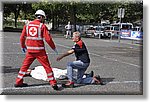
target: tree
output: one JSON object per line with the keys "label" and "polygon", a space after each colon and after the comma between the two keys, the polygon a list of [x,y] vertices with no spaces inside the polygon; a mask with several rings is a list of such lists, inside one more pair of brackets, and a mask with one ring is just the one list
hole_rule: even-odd
{"label": "tree", "polygon": [[[58,17],[59,10],[62,9],[58,7],[62,6],[58,3],[54,3],[43,1],[45,2],[41,2],[32,4],[32,8],[35,10],[41,9],[45,11],[47,18],[48,21],[52,21],[52,30],[53,30],[57,27],[54,27],[57,25]],[[56,25],[55,24],[56,22]]]}
{"label": "tree", "polygon": [[[108,2],[96,2],[98,3],[90,2],[84,2],[86,3],[74,1],[66,2],[65,3],[60,1],[58,2],[52,2],[44,1],[36,3],[29,4],[25,3],[15,4],[5,4],[4,7],[4,17],[6,17],[10,15],[10,13],[14,13],[15,17],[15,27],[17,27],[16,23],[17,19],[20,14],[20,11],[22,11],[21,15],[23,19],[31,19],[35,18],[33,17],[36,10],[41,9],[45,11],[47,17],[47,21],[52,22],[52,30],[56,30],[60,23],[61,24],[67,24],[68,20],[69,21],[76,27],[75,25],[78,23],[83,23],[81,24],[88,23],[96,23],[101,21],[102,20],[110,20],[110,22],[116,21],[120,20],[119,19],[117,15],[118,9],[119,8],[121,7],[125,9],[125,16],[122,20],[124,21],[122,22],[130,22],[132,23],[138,20],[144,19],[143,18],[143,2],[135,1],[133,0],[133,2],[126,1],[114,2],[106,3]],[[76,29],[77,28],[73,29],[76,30]]]}
{"label": "tree", "polygon": [[23,18],[22,19],[28,20],[26,19],[31,19],[32,16],[33,18],[34,13],[35,13],[33,9],[32,8],[32,4],[24,2],[22,5],[22,8],[21,9],[23,13]]}
{"label": "tree", "polygon": [[19,15],[22,5],[20,4],[4,4],[4,16],[8,16],[11,12],[13,12],[15,16],[14,20],[15,18],[15,28],[17,28],[17,19]]}
{"label": "tree", "polygon": [[[4,4],[4,17],[8,17],[12,12],[14,14],[15,24],[14,22],[15,26],[14,24],[15,28],[17,28],[17,20],[20,14],[20,11],[24,12],[24,16],[25,15],[22,19],[27,19],[27,14],[31,12],[32,12],[31,4],[25,4],[27,3],[23,4],[25,3],[21,3],[17,4]],[[28,18],[30,18],[29,16]]]}

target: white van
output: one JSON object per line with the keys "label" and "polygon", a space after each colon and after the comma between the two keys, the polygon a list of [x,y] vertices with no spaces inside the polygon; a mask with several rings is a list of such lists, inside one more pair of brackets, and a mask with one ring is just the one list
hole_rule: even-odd
{"label": "white van", "polygon": [[108,37],[109,38],[113,36],[118,36],[119,32],[119,27],[113,26],[105,26],[104,29],[104,37]]}

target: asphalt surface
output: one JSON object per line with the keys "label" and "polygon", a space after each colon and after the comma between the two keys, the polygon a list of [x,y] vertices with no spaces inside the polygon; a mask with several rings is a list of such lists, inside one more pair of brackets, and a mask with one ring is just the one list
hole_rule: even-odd
{"label": "asphalt surface", "polygon": [[[21,51],[19,41],[20,33],[12,32],[3,32],[0,37],[1,45],[1,65],[2,69],[1,74],[1,81],[2,85],[0,89],[2,95],[29,95],[27,94],[33,95],[61,95],[72,94],[79,95],[83,94],[110,95],[143,95],[143,67],[142,63],[143,59],[143,47],[139,41],[123,40],[122,39],[120,44],[117,40],[102,39],[86,38],[82,38],[88,48],[91,60],[91,63],[86,73],[88,73],[93,70],[95,75],[100,75],[105,85],[76,85],[75,88],[62,88],[58,91],[53,90],[49,84],[49,83],[44,81],[35,79],[31,77],[25,77],[24,82],[29,84],[29,87],[19,88],[14,87],[16,77],[23,60],[25,56]],[[75,56],[71,55],[65,58],[59,62],[56,61],[57,56],[51,48],[46,44],[46,50],[52,67],[60,68],[65,69],[67,62],[75,60]],[[53,34],[52,33],[53,39],[58,49],[59,55],[70,49],[73,45],[72,39],[66,39],[59,34],[58,36]],[[30,67],[31,69],[35,67],[40,65],[36,59]]]}

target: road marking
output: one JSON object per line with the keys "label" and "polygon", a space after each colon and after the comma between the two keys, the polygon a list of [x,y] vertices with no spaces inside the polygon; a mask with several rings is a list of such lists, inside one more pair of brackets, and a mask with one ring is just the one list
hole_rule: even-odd
{"label": "road marking", "polygon": [[60,44],[56,43],[56,45],[69,49],[71,48],[68,46],[67,46]]}
{"label": "road marking", "polygon": [[[46,88],[51,88],[51,86],[49,85],[43,85],[39,86],[35,86],[23,87],[14,88],[16,87],[10,87],[0,88],[0,92],[2,92],[8,90],[18,90],[29,89],[33,89]],[[107,85],[108,84],[140,84],[144,82],[140,81],[117,81],[107,82],[107,81],[103,83]],[[59,87],[61,87],[60,83],[58,86]]]}
{"label": "road marking", "polygon": [[110,60],[122,63],[126,64],[140,68],[141,68],[141,66],[134,64],[126,62],[121,61],[113,58],[108,58],[108,57],[97,54],[93,53],[90,53],[90,54],[95,56],[104,58]]}
{"label": "road marking", "polygon": [[105,53],[110,53],[114,54],[118,53],[116,54],[120,53],[122,54],[123,53],[127,53],[125,52],[107,52]]}
{"label": "road marking", "polygon": [[15,44],[20,45],[20,43],[13,43],[15,46]]}
{"label": "road marking", "polygon": [[[0,54],[5,55],[10,55],[8,54],[12,55],[10,54],[15,55],[25,55],[27,53],[19,52],[21,53],[17,52],[19,53],[11,52],[3,52],[5,53],[0,53]],[[47,55],[51,54],[52,55],[57,53],[46,53]],[[58,54],[62,54],[64,53],[60,53]]]}
{"label": "road marking", "polygon": [[23,87],[16,87],[18,88],[12,87],[0,88],[0,91],[5,90],[17,90],[20,89],[18,90],[25,89],[34,89],[38,88],[36,89],[41,88],[52,87],[49,85],[42,85],[40,86],[35,86]]}
{"label": "road marking", "polygon": [[[143,46],[143,44],[140,44],[140,41],[138,45],[138,43],[133,44],[131,41],[130,43],[121,41],[120,44],[125,44],[137,46]],[[100,41],[111,43],[109,42],[114,43],[120,43],[118,41],[108,40],[102,40]]]}
{"label": "road marking", "polygon": [[140,84],[144,82],[140,81],[113,81],[111,82],[105,82],[103,83],[114,84],[131,84],[129,83]]}
{"label": "road marking", "polygon": [[[111,58],[97,54],[93,53],[89,53],[90,55],[94,55],[95,56],[104,58],[109,60],[114,61],[121,63],[126,64],[140,68],[141,68],[141,66],[134,64],[126,62],[121,61],[113,58]],[[25,53],[9,53],[11,52],[7,53],[6,52],[4,53],[0,53],[1,54],[6,54],[4,55],[11,54],[16,54],[21,55],[25,55]],[[67,46],[60,44],[56,43],[57,45],[65,48],[70,49],[70,48],[71,47]],[[46,53],[49,54],[56,54],[54,53]],[[63,53],[58,53],[61,54]]]}
{"label": "road marking", "polygon": [[[100,57],[110,60],[115,61],[121,63],[126,64],[140,68],[141,68],[141,66],[134,64],[126,62],[121,61],[113,58],[109,58],[105,56],[99,55],[100,54],[90,53],[89,51],[89,54]],[[60,44],[57,43],[57,45],[68,49],[69,47],[70,49],[70,47]]]}

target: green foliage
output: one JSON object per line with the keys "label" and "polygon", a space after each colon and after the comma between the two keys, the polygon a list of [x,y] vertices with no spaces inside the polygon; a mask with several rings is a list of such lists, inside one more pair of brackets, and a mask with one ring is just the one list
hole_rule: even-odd
{"label": "green foliage", "polygon": [[10,5],[8,4],[4,5],[4,17],[8,17],[11,13],[15,13],[13,14],[16,15],[15,12],[20,12],[18,16],[14,16],[16,17],[20,17],[22,19],[34,19],[34,14],[36,10],[40,9],[44,10],[47,16],[47,19],[48,21],[53,23],[54,24],[53,26],[54,28],[63,23],[65,24],[69,21],[71,21],[73,23],[84,23],[84,22],[88,23],[97,22],[103,20],[118,21],[119,19],[117,15],[118,9],[119,8],[121,7],[125,9],[125,16],[122,20],[124,21],[122,22],[134,22],[138,20],[142,20],[143,18],[143,2],[132,0],[134,2],[129,2],[129,0],[121,1],[118,0],[118,2],[96,2],[98,3],[90,2],[80,2],[78,1],[62,2],[58,0],[57,1],[59,2],[51,2],[45,1],[29,4],[20,4]]}

